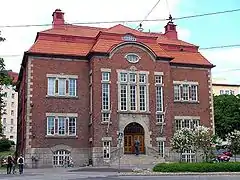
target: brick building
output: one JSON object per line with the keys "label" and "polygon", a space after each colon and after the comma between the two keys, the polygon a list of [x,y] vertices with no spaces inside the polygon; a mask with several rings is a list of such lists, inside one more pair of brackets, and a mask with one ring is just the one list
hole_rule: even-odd
{"label": "brick building", "polygon": [[[18,118],[18,151],[25,155],[27,165],[31,167],[35,165],[42,166],[61,166],[65,158],[73,157],[75,165],[82,165],[91,159],[94,165],[113,163],[118,152],[126,154],[134,154],[134,139],[140,139],[140,152],[146,156],[158,155],[161,160],[174,160],[174,157],[170,156],[170,139],[176,129],[184,127],[191,127],[200,124],[210,127],[214,125],[212,110],[211,71],[213,65],[198,52],[198,46],[179,40],[176,29],[176,25],[171,21],[166,24],[164,33],[154,33],[138,31],[122,25],[117,25],[110,28],[103,28],[71,25],[64,22],[64,13],[60,10],[56,10],[53,14],[53,28],[38,33],[34,44],[24,55],[18,82],[19,101]],[[118,143],[118,132],[123,132],[123,140],[120,147]],[[192,158],[194,154],[188,153],[182,158]]]}

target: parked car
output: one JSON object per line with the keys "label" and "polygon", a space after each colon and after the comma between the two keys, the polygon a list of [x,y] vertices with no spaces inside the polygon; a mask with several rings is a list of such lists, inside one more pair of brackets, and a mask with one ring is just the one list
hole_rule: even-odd
{"label": "parked car", "polygon": [[232,157],[233,156],[231,152],[232,151],[227,150],[229,151],[224,151],[223,154],[227,156]]}
{"label": "parked car", "polygon": [[223,154],[221,154],[217,156],[217,160],[220,162],[229,162],[230,158],[230,156]]}

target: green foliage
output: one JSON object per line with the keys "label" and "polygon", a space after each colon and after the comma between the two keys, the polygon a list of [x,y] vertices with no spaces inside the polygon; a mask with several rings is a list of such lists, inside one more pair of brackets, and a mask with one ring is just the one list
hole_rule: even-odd
{"label": "green foliage", "polygon": [[240,131],[234,130],[234,131],[228,134],[227,138],[230,143],[229,148],[231,152],[235,155],[235,163],[236,161],[236,155],[240,153]]}
{"label": "green foliage", "polygon": [[209,163],[203,162],[205,163],[161,163],[156,165],[153,169],[154,172],[240,172],[240,162],[231,162],[213,163]]}
{"label": "green foliage", "polygon": [[11,141],[7,139],[3,138],[4,139],[0,139],[0,152],[9,151],[12,145],[12,141]]}
{"label": "green foliage", "polygon": [[181,163],[181,157],[183,152],[187,150],[192,150],[194,142],[193,141],[193,134],[192,130],[191,130],[187,128],[183,128],[183,129],[176,131],[173,136],[171,140],[171,142],[172,150],[176,150],[180,155],[179,160]]}
{"label": "green foliage", "polygon": [[[2,86],[5,85],[11,85],[12,83],[12,79],[9,77],[8,72],[5,68],[5,66],[4,59],[0,57],[0,91],[1,91],[0,94],[0,120],[2,116],[2,111],[5,106],[3,100],[4,93],[3,95],[2,90]],[[1,123],[1,120],[0,122],[0,137],[3,136],[3,131]],[[1,31],[0,33],[0,42],[5,41],[5,38],[1,37]]]}
{"label": "green foliage", "polygon": [[236,130],[240,130],[240,95],[235,95],[237,96],[231,95],[221,95],[217,96],[214,96],[214,109],[215,127],[216,133],[220,138],[225,139],[227,134],[234,131],[236,128]]}

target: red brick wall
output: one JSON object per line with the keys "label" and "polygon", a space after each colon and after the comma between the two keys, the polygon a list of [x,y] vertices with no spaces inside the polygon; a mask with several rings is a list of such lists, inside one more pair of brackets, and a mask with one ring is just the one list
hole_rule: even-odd
{"label": "red brick wall", "polygon": [[[44,59],[33,59],[32,63],[33,65],[32,69],[33,69],[33,92],[32,100],[33,104],[32,111],[32,147],[50,147],[60,143],[74,147],[88,147],[88,133],[89,111],[89,77],[88,79],[89,70],[88,61],[75,61]],[[77,139],[65,138],[67,139],[59,138],[55,138],[45,137],[47,128],[46,115],[47,111],[49,113],[78,113],[77,124]],[[63,73],[66,75],[78,75],[77,84],[77,93],[78,97],[77,99],[73,99],[46,97],[47,93],[47,79],[46,74],[59,74]]]}

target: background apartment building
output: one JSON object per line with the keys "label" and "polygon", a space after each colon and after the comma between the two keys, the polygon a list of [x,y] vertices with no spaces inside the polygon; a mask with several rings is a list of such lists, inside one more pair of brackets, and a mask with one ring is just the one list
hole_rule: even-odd
{"label": "background apartment building", "polygon": [[240,84],[232,84],[228,82],[224,79],[219,79],[221,80],[215,79],[214,78],[212,86],[213,90],[213,94],[215,95],[230,94],[228,95],[232,94],[235,95],[240,94]]}
{"label": "background apartment building", "polygon": [[[3,95],[4,93],[3,101],[5,106],[3,109],[3,113],[1,121],[3,129],[3,133],[7,139],[14,141],[16,144],[17,136],[17,116],[18,98],[18,94],[19,93],[15,92],[15,87],[11,86],[3,86],[2,91]],[[16,82],[19,74],[11,71],[9,71],[9,75],[13,78],[13,82]]]}

